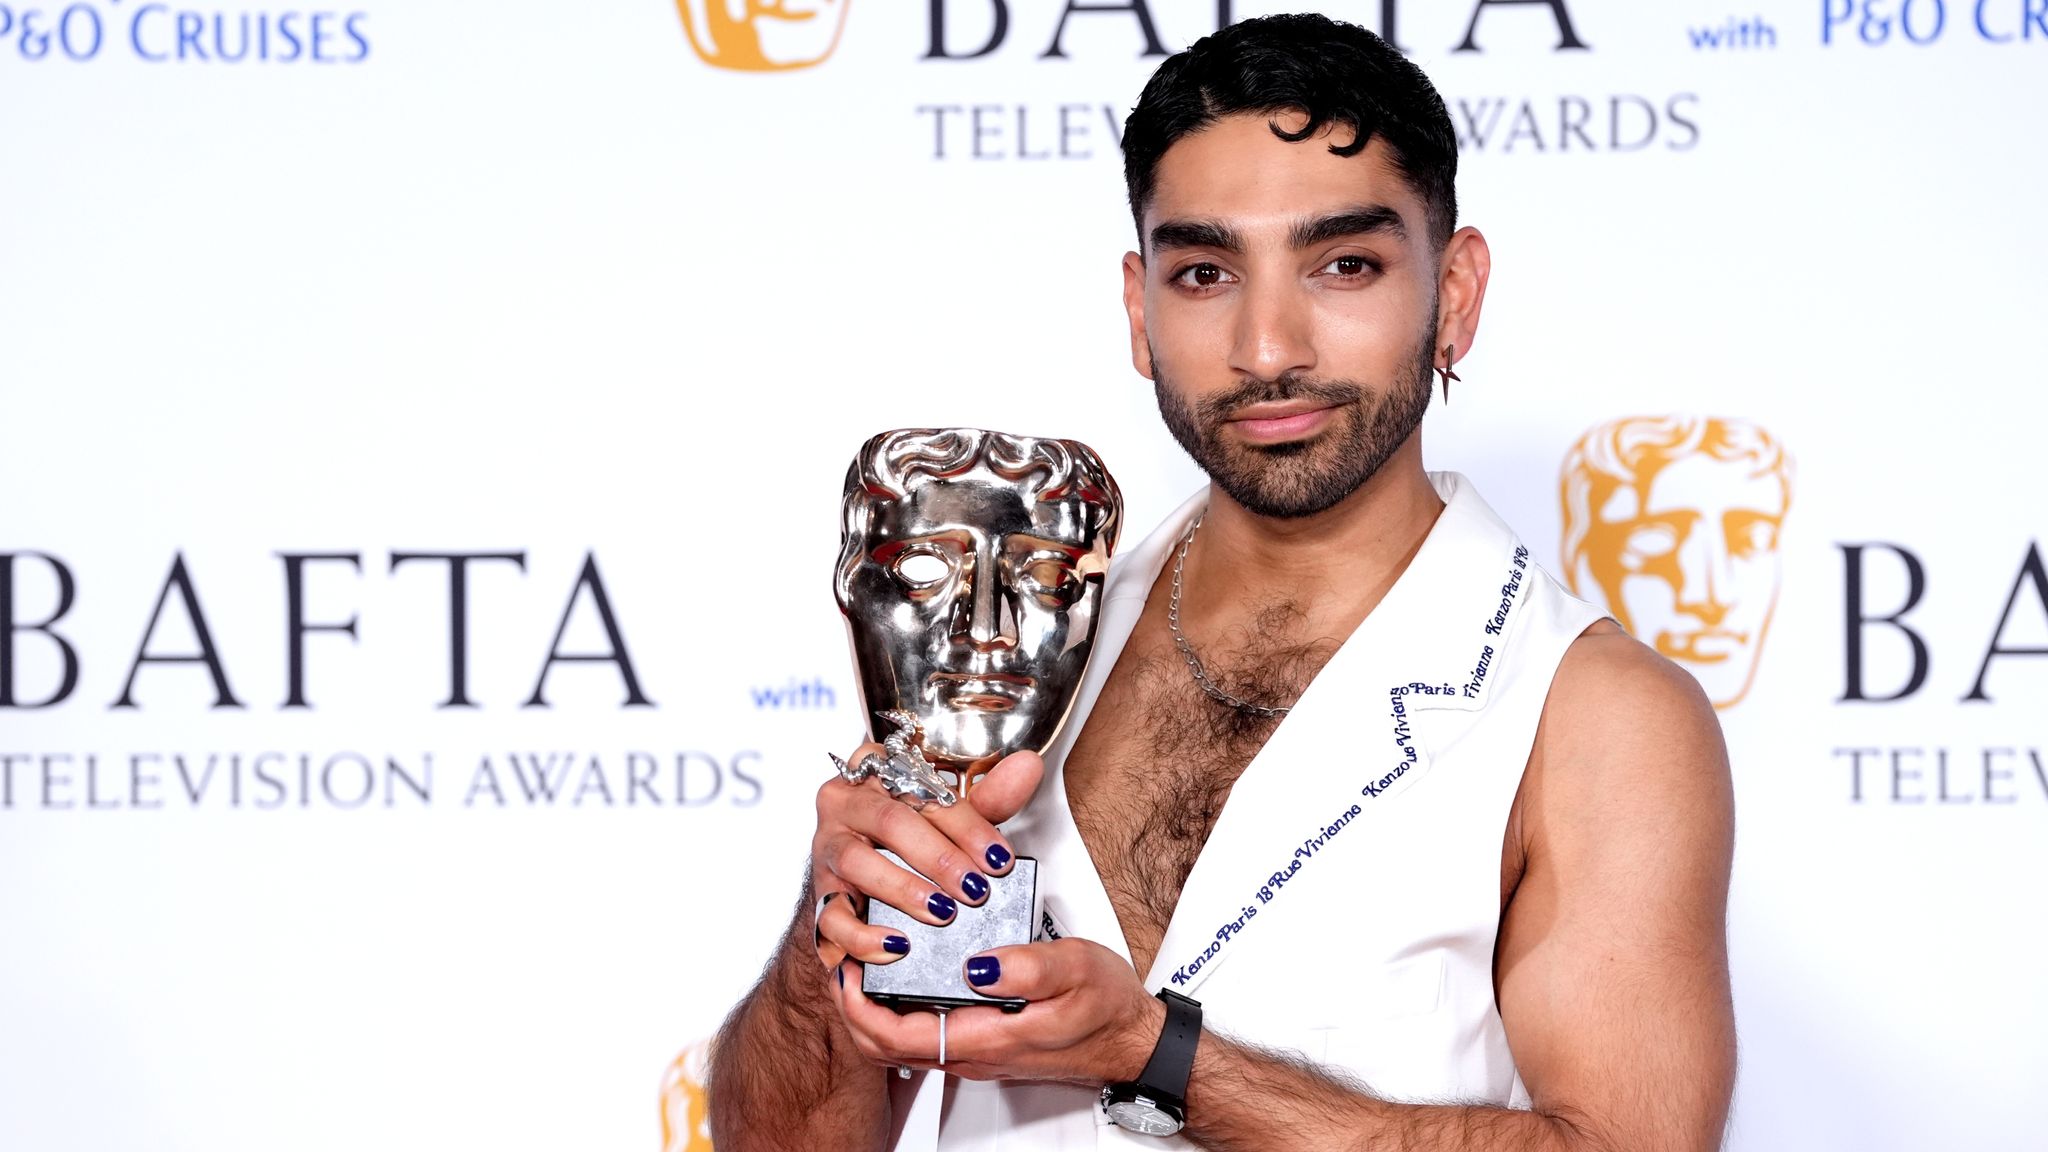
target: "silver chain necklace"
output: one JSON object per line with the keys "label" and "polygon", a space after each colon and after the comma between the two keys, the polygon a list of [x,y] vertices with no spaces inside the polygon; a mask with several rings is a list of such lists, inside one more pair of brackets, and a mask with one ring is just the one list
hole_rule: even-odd
{"label": "silver chain necklace", "polygon": [[1173,569],[1168,616],[1169,627],[1178,650],[1182,653],[1198,687],[1210,697],[1237,710],[1265,717],[1282,717],[1288,714],[1290,707],[1269,707],[1248,702],[1223,691],[1211,682],[1203,664],[1180,629],[1178,615],[1182,592],[1184,563],[1193,538],[1203,519],[1198,515],[1183,537]]}

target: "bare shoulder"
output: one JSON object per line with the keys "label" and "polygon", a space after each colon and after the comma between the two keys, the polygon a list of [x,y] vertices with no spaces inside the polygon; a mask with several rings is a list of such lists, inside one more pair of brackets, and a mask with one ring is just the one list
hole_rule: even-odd
{"label": "bare shoulder", "polygon": [[1732,798],[1725,745],[1714,709],[1693,677],[1607,620],[1599,622],[1574,641],[1558,667],[1545,704],[1523,791],[1523,802],[1536,801],[1554,820],[1571,815],[1663,823],[1678,817],[1724,831],[1732,824]]}
{"label": "bare shoulder", "polygon": [[1715,711],[1692,676],[1604,619],[1574,640],[1554,675],[1511,816],[1503,856],[1503,901],[1514,900],[1526,912],[1552,912],[1575,891],[1598,899],[1617,898],[1649,868],[1691,890],[1684,898],[1708,918],[1723,901],[1733,855],[1734,805],[1726,748]]}

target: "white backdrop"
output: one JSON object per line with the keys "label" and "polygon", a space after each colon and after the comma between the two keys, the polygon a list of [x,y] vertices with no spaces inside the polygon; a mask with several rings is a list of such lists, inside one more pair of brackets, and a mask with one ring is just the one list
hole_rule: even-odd
{"label": "white backdrop", "polygon": [[[1110,461],[1141,530],[1198,483],[1128,364],[1116,265],[1131,238],[1113,132],[1154,64],[1134,12],[1072,12],[1054,0],[945,0],[945,50],[960,57],[1005,37],[976,57],[933,60],[930,3],[811,0],[812,22],[716,39],[702,0],[585,5],[450,0],[338,10],[0,2],[0,556],[0,1013],[0,1148],[657,1148],[664,1069],[712,1030],[764,961],[797,893],[814,784],[861,727],[828,580],[839,481],[853,448],[879,428],[961,422],[1086,439]],[[1557,571],[1560,463],[1584,430],[1625,416],[1691,412],[1755,421],[1797,460],[1782,538],[1776,607],[1751,692],[1723,712],[1738,782],[1740,837],[1730,927],[1743,1054],[1734,1149],[2039,1149],[2037,1091],[2048,1078],[2046,661],[2048,582],[2025,567],[2047,525],[2036,451],[2047,410],[2039,364],[2048,8],[2035,1],[1768,1],[1749,7],[1570,0],[1575,51],[1544,3],[1241,3],[1235,16],[1313,6],[1393,33],[1440,84],[1464,138],[1462,205],[1497,257],[1485,324],[1453,402],[1426,425],[1430,465],[1465,471]],[[1906,603],[1905,552],[1921,567],[1924,594],[1902,619],[1926,647],[1924,683],[1899,700],[1850,700],[1849,638],[1864,638],[1861,696],[1895,695],[1914,671],[1904,631],[1849,625],[1849,558],[1860,555],[1865,617]],[[466,564],[464,699],[454,694],[449,562],[400,553],[519,554]],[[1144,7],[1169,50],[1215,27],[1212,0],[1154,0]],[[301,706],[290,706],[292,566],[301,590],[302,639]]]}

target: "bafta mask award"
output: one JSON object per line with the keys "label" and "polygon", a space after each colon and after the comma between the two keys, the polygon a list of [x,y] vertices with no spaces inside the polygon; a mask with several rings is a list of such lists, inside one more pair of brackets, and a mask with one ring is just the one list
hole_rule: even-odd
{"label": "bafta mask award", "polygon": [[[848,625],[859,689],[873,737],[885,750],[839,769],[852,782],[876,775],[890,794],[915,807],[960,803],[978,778],[1013,751],[1047,749],[1072,708],[1091,654],[1108,562],[1121,527],[1119,490],[1095,452],[1078,442],[957,428],[891,430],[867,440],[847,473],[835,591]],[[1018,857],[1011,872],[991,879],[991,895],[980,907],[961,906],[953,923],[931,928],[874,899],[868,903],[868,921],[888,926],[912,940],[910,954],[891,964],[866,966],[862,990],[873,999],[901,1010],[995,1004],[1015,1011],[1023,1003],[982,996],[967,985],[960,970],[967,957],[990,948],[1030,942],[1035,922],[1035,859]]]}

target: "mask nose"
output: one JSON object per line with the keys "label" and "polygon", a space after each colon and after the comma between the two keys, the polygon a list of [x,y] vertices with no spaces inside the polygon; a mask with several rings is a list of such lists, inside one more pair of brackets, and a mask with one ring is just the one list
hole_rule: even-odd
{"label": "mask nose", "polygon": [[964,635],[970,644],[979,649],[1007,649],[1016,647],[1017,627],[1014,608],[1003,587],[993,555],[985,548],[977,551],[961,575],[966,586],[956,598],[953,628],[955,636]]}

